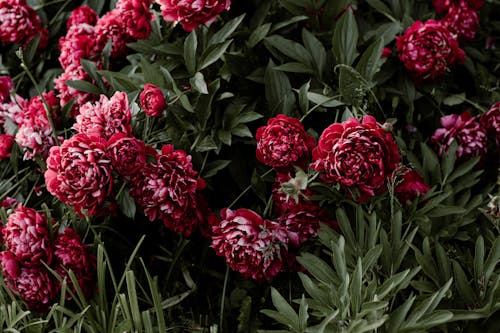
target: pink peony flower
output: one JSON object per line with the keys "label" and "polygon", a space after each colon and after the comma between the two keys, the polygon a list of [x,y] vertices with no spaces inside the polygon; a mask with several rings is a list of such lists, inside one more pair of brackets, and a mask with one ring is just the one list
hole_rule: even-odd
{"label": "pink peony flower", "polygon": [[212,239],[211,246],[215,251],[217,255],[225,257],[227,265],[232,269],[239,272],[246,278],[250,278],[260,281],[266,281],[271,279],[283,270],[286,257],[286,250],[287,236],[283,227],[279,224],[269,220],[265,220],[252,210],[246,209],[231,210],[226,208],[221,211],[221,216],[222,220],[220,224],[212,226]]}
{"label": "pink peony flower", "polygon": [[193,169],[191,161],[191,157],[181,150],[174,150],[173,145],[163,145],[161,155],[157,157],[157,161],[151,163],[147,163],[131,181],[130,186],[130,193],[133,198],[144,210],[145,215],[152,221],[159,219],[169,228],[174,231],[188,236],[198,227],[199,221],[197,210],[197,191],[203,189],[205,185],[203,180],[196,177],[197,173]]}
{"label": "pink peony flower", "polygon": [[[55,140],[47,115],[44,104],[40,96],[34,96],[29,102],[23,113],[23,119],[19,126],[18,130],[15,137],[16,143],[24,150],[24,159],[26,160],[34,158],[36,156],[41,156],[44,160],[48,155],[49,148],[55,145]],[[50,109],[53,118],[56,118],[56,111],[59,107],[59,101],[56,97],[54,91],[42,94]]]}
{"label": "pink peony flower", "polygon": [[459,48],[458,41],[450,31],[439,21],[429,20],[424,23],[417,21],[414,24],[407,28],[403,36],[396,37],[396,44],[400,59],[411,77],[418,82],[439,80],[443,78],[452,65],[458,62],[463,62],[465,58],[465,54],[463,50]]}
{"label": "pink peony flower", "polygon": [[433,0],[432,2],[434,6],[437,13],[444,13],[448,11],[453,4],[463,3],[470,7],[472,9],[478,10],[479,9],[484,5],[484,1],[482,0]]}
{"label": "pink peony flower", "polygon": [[14,136],[13,136],[9,134],[1,134],[0,137],[0,160],[4,160],[10,158],[11,151],[14,143]]}
{"label": "pink peony flower", "polygon": [[88,210],[88,215],[96,215],[102,208],[103,203],[109,198],[112,188],[112,183],[111,162],[106,153],[106,141],[98,137],[87,136],[86,134],[78,134],[64,141],[62,145],[50,148],[50,154],[47,160],[47,170],[45,173],[45,181],[48,191],[62,201],[73,206],[77,213],[82,214],[82,209]]}
{"label": "pink peony flower", "polygon": [[447,15],[441,20],[444,26],[445,26],[457,37],[459,41],[468,41],[473,40],[477,31],[479,27],[479,18],[477,10],[469,7],[466,1],[462,1],[457,3],[452,4],[448,11]]}
{"label": "pink peony flower", "polygon": [[10,77],[11,76],[0,76],[0,104],[7,103],[11,100],[10,95],[10,91],[15,88],[14,87],[14,83]]}
{"label": "pink peony flower", "polygon": [[34,9],[27,5],[25,0],[0,0],[0,42],[5,43],[15,43],[24,46],[36,35],[41,32],[41,22]]}
{"label": "pink peony flower", "polygon": [[166,21],[173,22],[180,22],[185,31],[189,32],[195,29],[202,24],[207,24],[213,22],[222,11],[229,9],[231,2],[230,0],[155,0],[160,6],[162,13],[162,15]]}
{"label": "pink peony flower", "polygon": [[495,142],[497,147],[500,147],[500,102],[498,102],[491,106],[491,107],[486,113],[481,116],[480,121],[481,125],[485,128],[489,135]]}
{"label": "pink peony flower", "polygon": [[107,13],[98,20],[94,31],[96,40],[95,49],[95,53],[101,54],[109,40],[112,44],[112,48],[110,56],[113,59],[120,58],[128,53],[128,48],[126,44],[135,41],[127,32],[124,17],[121,12],[116,9]]}
{"label": "pink peony flower", "polygon": [[153,16],[148,7],[152,4],[153,0],[119,0],[116,5],[116,9],[122,17],[125,29],[128,35],[135,39],[147,39],[152,31],[151,22]]}
{"label": "pink peony flower", "polygon": [[315,140],[305,131],[303,126],[298,119],[281,114],[276,117],[269,119],[266,126],[262,126],[257,130],[256,135],[257,144],[256,155],[257,159],[264,164],[277,168],[289,169],[294,164],[299,164],[309,157],[311,151],[315,145]]}
{"label": "pink peony flower", "polygon": [[140,95],[140,103],[143,110],[147,116],[154,117],[161,117],[163,110],[167,107],[167,103],[164,96],[162,91],[156,86],[152,84],[146,83],[144,88]]}
{"label": "pink peony flower", "polygon": [[361,124],[357,118],[352,118],[342,123],[335,123],[326,128],[319,139],[318,146],[312,151],[313,161],[310,167],[314,170],[321,172],[320,178],[327,183],[339,183],[345,187],[359,191],[358,201],[363,201],[372,196],[382,193],[386,188],[387,177],[391,175],[399,163],[400,159],[397,145],[394,141],[392,135],[378,125],[372,116],[365,116]]}
{"label": "pink peony flower", "polygon": [[54,243],[55,267],[56,272],[64,279],[65,279],[72,290],[75,291],[71,281],[68,275],[69,270],[73,271],[80,287],[86,297],[90,297],[95,285],[95,278],[96,262],[95,257],[91,254],[89,246],[81,243],[79,235],[72,228],[66,228],[63,233],[58,235]]}
{"label": "pink peony flower", "polygon": [[105,95],[101,95],[99,102],[93,104],[87,103],[80,108],[80,114],[76,116],[76,123],[72,126],[76,131],[92,136],[101,137],[107,140],[117,133],[122,133],[128,136],[132,134],[131,121],[131,111],[128,104],[128,98],[125,92],[116,92],[109,100]]}
{"label": "pink peony flower", "polygon": [[108,156],[109,156],[114,170],[121,176],[131,176],[136,174],[147,164],[147,155],[157,155],[156,151],[151,147],[145,145],[144,142],[133,137],[129,137],[121,133],[114,134],[108,142]]}
{"label": "pink peony flower", "polygon": [[64,82],[75,80],[80,80],[92,83],[92,79],[90,77],[80,65],[70,64],[61,75],[54,79],[55,88],[59,91],[58,97],[60,100],[60,105],[65,106],[68,102],[74,101],[71,111],[72,116],[76,115],[80,107],[89,102],[94,102],[98,100],[99,96],[87,92],[83,92],[69,86]]}
{"label": "pink peony flower", "polygon": [[72,26],[76,26],[81,24],[85,24],[93,26],[97,23],[98,17],[97,13],[91,8],[87,5],[79,7],[72,11],[66,23],[66,26],[69,31]]}
{"label": "pink peony flower", "polygon": [[412,169],[404,167],[400,167],[396,172],[396,184],[394,189],[394,193],[398,199],[402,204],[406,204],[407,201],[411,201],[418,197],[424,196],[430,189],[430,188],[424,181],[423,177],[416,171]]}
{"label": "pink peony flower", "polygon": [[452,142],[456,140],[458,147],[456,153],[457,158],[460,160],[467,160],[475,157],[482,156],[486,153],[487,147],[487,132],[481,125],[476,117],[472,117],[469,112],[464,112],[459,115],[453,114],[442,117],[440,121],[443,127],[436,130],[431,139],[438,149],[438,153],[441,157],[442,154],[447,152]]}
{"label": "pink peony flower", "polygon": [[93,60],[97,60],[97,54],[94,53],[95,45],[94,27],[85,23],[74,25],[69,27],[67,34],[59,39],[59,50],[60,52],[59,61],[63,69],[67,69],[71,66],[80,66],[81,59]]}
{"label": "pink peony flower", "polygon": [[45,216],[30,208],[19,205],[12,214],[9,215],[7,223],[2,231],[6,247],[16,258],[16,260],[27,266],[40,265],[41,260],[49,264],[52,257],[52,250],[49,239],[47,221]]}

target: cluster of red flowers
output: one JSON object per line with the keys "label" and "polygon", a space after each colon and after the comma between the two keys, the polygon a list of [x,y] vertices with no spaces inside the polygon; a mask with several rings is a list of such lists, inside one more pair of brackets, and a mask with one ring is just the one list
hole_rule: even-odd
{"label": "cluster of red flowers", "polygon": [[462,161],[477,157],[484,157],[488,151],[488,144],[490,140],[497,148],[500,148],[500,102],[493,105],[486,113],[481,116],[472,117],[468,111],[464,112],[460,115],[454,114],[443,116],[441,119],[442,128],[437,129],[431,139],[438,151],[439,155],[447,152],[453,141],[458,144],[456,153],[457,159]]}
{"label": "cluster of red flowers", "polygon": [[151,32],[151,21],[153,16],[149,9],[152,1],[120,0],[116,3],[116,8],[99,18],[97,14],[88,6],[83,6],[73,11],[67,22],[67,33],[59,41],[59,47],[60,53],[59,60],[64,71],[55,81],[55,87],[60,93],[61,105],[65,105],[72,100],[75,100],[73,111],[88,101],[95,101],[95,95],[79,91],[65,84],[66,80],[80,80],[92,82],[90,77],[81,66],[81,58],[95,62],[97,67],[101,66],[102,54],[107,43],[111,43],[110,59],[116,59],[122,57],[128,53],[127,43],[140,39],[147,39]]}
{"label": "cluster of red flowers", "polygon": [[50,235],[48,222],[45,215],[39,213],[33,209],[20,205],[15,208],[13,213],[9,215],[7,223],[2,229],[2,233],[6,250],[0,253],[0,262],[2,266],[4,281],[9,288],[23,299],[30,308],[40,311],[44,311],[59,292],[61,284],[57,276],[51,273],[47,266],[57,273],[62,280],[66,280],[71,291],[75,292],[75,288],[69,276],[69,270],[73,272],[80,288],[86,297],[90,296],[95,284],[94,280],[96,263],[88,245],[82,244],[78,235],[72,228],[66,228],[63,232],[56,235]]}
{"label": "cluster of red flowers", "polygon": [[207,24],[213,22],[220,13],[229,9],[232,0],[185,0],[181,1],[175,0],[155,0],[160,6],[162,13],[162,15],[166,21],[173,22],[180,22],[184,30],[189,32],[195,29],[202,24]]}
{"label": "cluster of red flowers", "polygon": [[14,43],[25,47],[36,35],[40,35],[39,48],[43,48],[46,46],[48,37],[48,32],[46,28],[42,28],[42,24],[35,10],[27,4],[25,0],[0,0],[0,43]]}
{"label": "cluster of red flowers", "polygon": [[418,83],[433,81],[442,79],[452,66],[465,60],[465,52],[460,48],[459,43],[474,39],[479,23],[478,9],[482,7],[484,1],[478,0],[434,0],[433,3],[438,13],[447,12],[441,20],[429,20],[424,23],[417,21],[407,28],[403,36],[395,38],[399,57],[411,77]]}

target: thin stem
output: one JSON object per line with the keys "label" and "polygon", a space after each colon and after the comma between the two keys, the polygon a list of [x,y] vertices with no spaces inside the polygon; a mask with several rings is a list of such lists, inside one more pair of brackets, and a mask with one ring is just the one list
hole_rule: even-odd
{"label": "thin stem", "polygon": [[[247,186],[240,194],[228,207],[229,209],[238,201],[252,188],[252,184],[251,184]],[[266,176],[274,170],[275,169],[270,169],[263,174],[259,177],[261,178]]]}
{"label": "thin stem", "polygon": [[229,266],[227,266],[226,269],[222,294],[221,303],[220,310],[221,308],[220,314],[220,318],[219,322],[220,330],[221,333],[223,332],[223,322],[224,312],[225,298],[228,281],[230,270],[229,271]]}
{"label": "thin stem", "polygon": [[309,114],[313,112],[318,108],[322,106],[324,104],[328,102],[330,102],[340,97],[341,97],[341,95],[337,95],[328,99],[321,103],[316,105],[307,111],[307,113],[300,118],[301,123]]}

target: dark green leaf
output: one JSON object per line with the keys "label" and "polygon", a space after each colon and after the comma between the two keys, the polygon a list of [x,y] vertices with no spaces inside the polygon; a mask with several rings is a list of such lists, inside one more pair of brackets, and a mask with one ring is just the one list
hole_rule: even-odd
{"label": "dark green leaf", "polygon": [[207,44],[210,45],[221,43],[227,40],[231,35],[236,30],[243,20],[245,16],[245,14],[243,14],[229,21],[210,38]]}
{"label": "dark green leaf", "polygon": [[188,73],[192,75],[196,72],[197,68],[196,55],[198,42],[195,29],[185,38],[184,44],[184,60]]}
{"label": "dark green leaf", "polygon": [[134,201],[131,197],[127,188],[124,188],[119,194],[117,198],[116,198],[118,205],[120,209],[124,214],[126,216],[133,219],[135,216],[136,210],[136,206]]}
{"label": "dark green leaf", "polygon": [[199,66],[199,70],[201,70],[207,67],[215,62],[220,59],[230,44],[231,44],[232,40],[228,40],[222,43],[212,45],[205,49],[200,59]]}
{"label": "dark green leaf", "polygon": [[92,84],[86,81],[80,80],[69,80],[64,82],[68,86],[80,91],[94,94],[99,95],[100,95],[101,91],[99,88]]}
{"label": "dark green leaf", "polygon": [[344,64],[350,66],[352,65],[358,54],[356,47],[357,47],[358,35],[358,28],[351,6],[342,15],[336,24],[332,41],[332,46],[333,52],[338,64]]}
{"label": "dark green leaf", "polygon": [[202,94],[208,94],[208,88],[203,75],[201,72],[196,72],[194,76],[189,81],[191,86],[197,91]]}
{"label": "dark green leaf", "polygon": [[247,43],[250,48],[254,47],[267,36],[271,27],[271,23],[267,23],[265,24],[260,26],[253,31],[248,40]]}

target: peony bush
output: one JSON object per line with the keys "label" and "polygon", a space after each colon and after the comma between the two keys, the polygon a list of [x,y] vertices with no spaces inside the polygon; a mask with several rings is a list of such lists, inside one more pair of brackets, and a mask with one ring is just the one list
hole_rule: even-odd
{"label": "peony bush", "polygon": [[30,332],[429,332],[498,332],[500,307],[500,47],[500,2],[493,0],[374,1],[276,0],[149,0],[82,1],[0,0],[0,262],[2,274],[0,293],[0,328]]}

